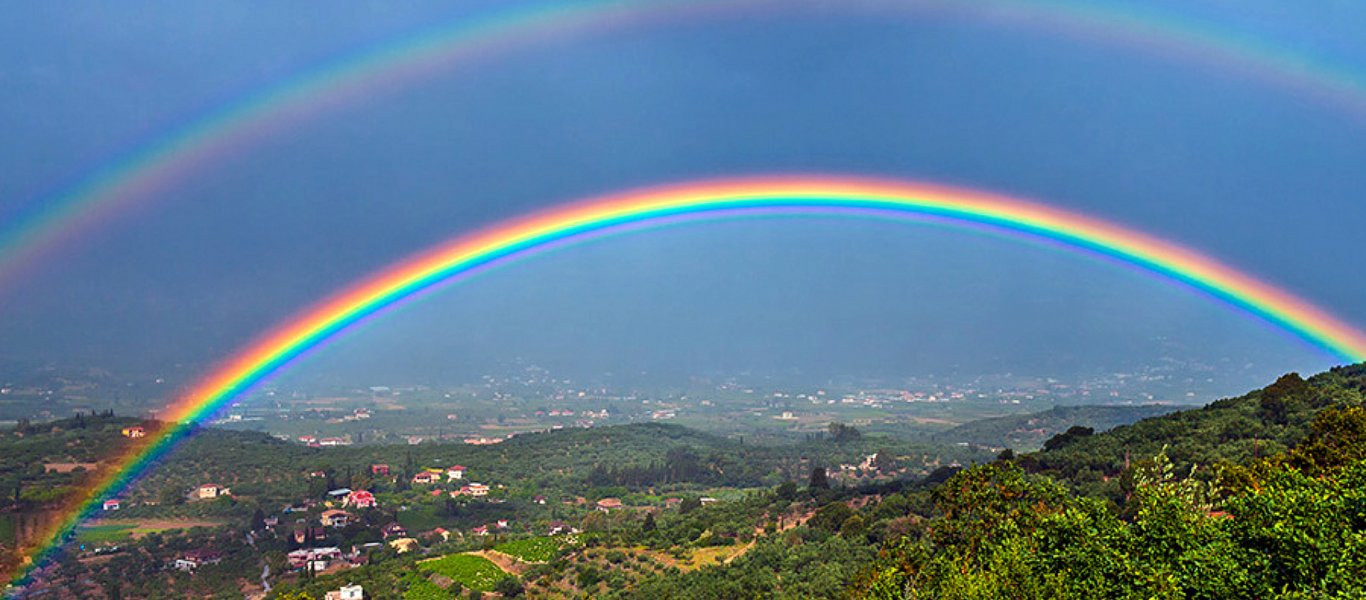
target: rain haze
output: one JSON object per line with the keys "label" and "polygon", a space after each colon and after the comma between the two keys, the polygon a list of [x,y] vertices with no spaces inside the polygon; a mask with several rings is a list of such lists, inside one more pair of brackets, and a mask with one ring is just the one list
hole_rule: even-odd
{"label": "rain haze", "polygon": [[[508,43],[424,75],[343,99],[214,157],[44,255],[0,292],[0,354],[13,362],[74,364],[153,373],[201,373],[271,326],[353,281],[438,242],[538,209],[631,188],[724,176],[825,173],[907,179],[995,191],[1095,216],[1193,248],[1293,292],[1353,323],[1366,322],[1366,284],[1348,265],[1365,250],[1366,112],[1264,74],[1151,44],[953,12],[801,3],[797,10],[756,8],[574,30]],[[356,383],[463,382],[510,364],[532,363],[579,379],[614,374],[665,382],[705,374],[759,372],[805,381],[1011,372],[1066,377],[1176,362],[1215,368],[1212,389],[1234,394],[1285,371],[1320,371],[1340,360],[1202,293],[1103,259],[963,227],[804,216],[703,221],[613,236],[518,261],[388,311],[294,366],[287,378]],[[513,9],[501,3],[374,3],[326,13],[311,5],[141,3],[85,6],[78,15],[54,5],[13,6],[0,31],[10,50],[0,58],[1,99],[0,216],[39,213],[64,186],[205,114],[308,71],[460,19]],[[1325,14],[1288,14],[1280,2],[1183,5],[1143,3],[1152,12],[1175,11],[1355,72],[1366,70],[1366,10],[1346,2],[1319,6]]]}

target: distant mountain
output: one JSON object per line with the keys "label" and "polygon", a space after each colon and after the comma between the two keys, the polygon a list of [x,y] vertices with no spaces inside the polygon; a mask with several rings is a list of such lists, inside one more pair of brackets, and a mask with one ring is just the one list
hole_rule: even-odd
{"label": "distant mountain", "polygon": [[976,420],[934,435],[935,441],[946,443],[969,443],[992,447],[1006,447],[1020,452],[1040,449],[1046,440],[1074,426],[1086,427],[1100,433],[1118,426],[1131,424],[1147,418],[1168,414],[1183,409],[1177,406],[1149,404],[1136,406],[1083,405],[1079,406],[1058,406],[1046,411]]}

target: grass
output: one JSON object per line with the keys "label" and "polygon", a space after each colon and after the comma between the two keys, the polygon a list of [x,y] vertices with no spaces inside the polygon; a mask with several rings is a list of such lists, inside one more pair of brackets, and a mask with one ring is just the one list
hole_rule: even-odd
{"label": "grass", "polygon": [[76,538],[80,544],[104,544],[122,541],[132,535],[135,526],[130,524],[106,524],[104,525],[95,525],[81,528],[77,531]]}
{"label": "grass", "polygon": [[436,559],[419,563],[420,569],[439,573],[459,582],[466,587],[485,592],[493,590],[495,584],[507,574],[491,561],[480,556],[468,554],[453,554]]}
{"label": "grass", "polygon": [[398,512],[397,517],[398,522],[409,531],[414,533],[431,530],[442,525],[442,520],[437,516],[432,508],[424,506],[412,508],[410,510]]}
{"label": "grass", "polygon": [[495,546],[495,550],[514,557],[525,562],[550,562],[558,553],[560,546],[558,541],[550,537],[536,537],[512,541]]}
{"label": "grass", "polygon": [[435,584],[425,579],[414,577],[409,580],[409,586],[404,595],[404,600],[446,600],[455,596],[452,593],[444,590]]}

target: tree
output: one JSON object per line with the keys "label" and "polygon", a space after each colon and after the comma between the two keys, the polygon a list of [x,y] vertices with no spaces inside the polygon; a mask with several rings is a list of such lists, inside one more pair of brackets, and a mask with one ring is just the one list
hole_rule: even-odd
{"label": "tree", "polygon": [[656,529],[656,525],[655,518],[653,513],[647,513],[643,523],[642,524],[642,532],[651,532]]}
{"label": "tree", "polygon": [[842,444],[847,442],[856,440],[861,437],[861,432],[854,427],[838,422],[831,422],[828,426],[827,430],[833,441],[838,444]]}
{"label": "tree", "polygon": [[256,531],[263,530],[265,526],[264,520],[265,516],[261,508],[257,507],[253,513],[251,520],[251,530]]}
{"label": "tree", "polygon": [[499,580],[495,585],[494,590],[503,596],[508,598],[520,596],[524,591],[524,587],[517,577],[510,575]]}
{"label": "tree", "polygon": [[823,467],[816,467],[812,469],[809,482],[809,489],[829,489],[829,483],[826,471]]}

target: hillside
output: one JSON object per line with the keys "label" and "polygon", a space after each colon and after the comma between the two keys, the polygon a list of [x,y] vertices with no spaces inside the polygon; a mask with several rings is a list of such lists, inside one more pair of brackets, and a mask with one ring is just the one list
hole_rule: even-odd
{"label": "hillside", "polygon": [[932,440],[947,443],[969,443],[998,448],[1010,448],[1016,451],[1031,451],[1041,448],[1045,440],[1074,426],[1089,428],[1096,432],[1103,432],[1118,426],[1131,424],[1140,420],[1181,410],[1182,407],[1165,405],[1115,406],[1095,405],[1057,406],[1049,410],[1026,414],[982,419],[966,423],[935,435]]}

